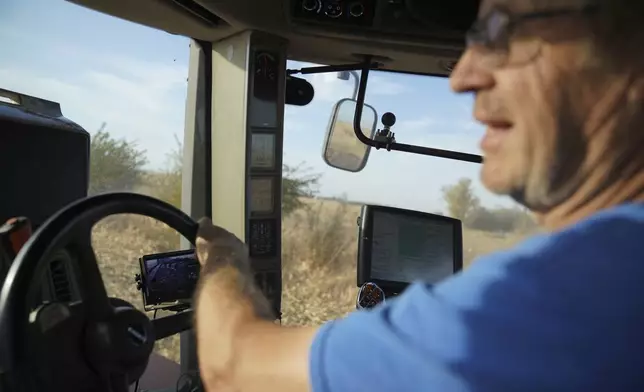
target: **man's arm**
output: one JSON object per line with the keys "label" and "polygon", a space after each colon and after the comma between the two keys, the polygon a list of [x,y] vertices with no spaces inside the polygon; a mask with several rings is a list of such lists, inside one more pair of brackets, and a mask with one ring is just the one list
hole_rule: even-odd
{"label": "man's arm", "polygon": [[298,392],[310,390],[309,371],[309,351],[317,328],[285,328],[273,323],[276,318],[269,303],[254,282],[245,245],[229,232],[213,225],[208,219],[202,219],[197,240],[197,254],[201,264],[200,282],[195,295],[196,328],[201,376],[208,391],[240,390],[245,392],[262,391]]}
{"label": "man's arm", "polygon": [[[642,314],[641,278],[644,268],[641,262],[642,242],[633,241],[631,234],[641,228],[641,223],[628,225],[619,217],[610,224],[593,222],[562,234],[537,238],[518,248],[480,259],[465,272],[433,287],[417,284],[408,288],[404,294],[371,311],[355,312],[343,319],[331,322],[318,329],[288,329],[260,319],[262,301],[255,301],[253,291],[244,290],[247,275],[234,268],[221,268],[204,281],[197,308],[200,363],[208,390],[274,391],[352,392],[357,391],[438,391],[442,392],[644,390],[634,342],[644,341],[644,318]],[[618,269],[611,260],[620,260]]]}
{"label": "man's arm", "polygon": [[257,302],[252,302],[253,296],[239,297],[235,294],[242,291],[229,286],[245,280],[235,268],[215,273],[202,283],[197,306],[197,330],[199,359],[202,379],[208,391],[227,391],[231,390],[249,392],[260,391],[305,392],[310,390],[309,369],[309,350],[318,328],[290,328],[282,327],[269,320],[263,319],[257,316]]}

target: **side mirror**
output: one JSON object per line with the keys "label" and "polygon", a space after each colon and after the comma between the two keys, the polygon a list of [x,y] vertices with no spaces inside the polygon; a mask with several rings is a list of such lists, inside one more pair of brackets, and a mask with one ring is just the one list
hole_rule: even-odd
{"label": "side mirror", "polygon": [[[329,166],[351,172],[360,172],[366,165],[371,147],[364,144],[356,137],[354,130],[354,116],[358,102],[352,99],[342,99],[336,104],[332,113],[325,140],[323,152],[323,159]],[[376,131],[377,119],[377,112],[373,107],[365,104],[363,108],[363,112],[361,122],[361,128],[367,137],[373,139]]]}

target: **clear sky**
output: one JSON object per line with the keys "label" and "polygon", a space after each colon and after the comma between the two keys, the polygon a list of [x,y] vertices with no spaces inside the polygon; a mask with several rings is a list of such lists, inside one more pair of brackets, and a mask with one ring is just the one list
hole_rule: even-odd
{"label": "clear sky", "polygon": [[[183,138],[189,43],[187,38],[173,35],[95,12],[61,0],[0,0],[0,87],[60,102],[65,116],[94,133],[104,121],[112,135],[136,142],[147,151],[150,167],[161,168],[166,162],[166,156],[175,146],[175,137]],[[484,190],[478,181],[480,165],[396,152],[372,151],[367,167],[357,175],[328,167],[322,159],[322,146],[331,111],[335,102],[353,95],[353,81],[341,81],[333,73],[307,76],[317,90],[314,101],[306,107],[287,107],[285,123],[285,163],[295,165],[302,163],[323,176],[320,191],[323,196],[346,195],[349,199],[434,212],[445,210],[440,191],[443,186],[454,183],[461,177],[471,178],[484,204],[491,207],[513,205],[508,199],[497,197]],[[398,142],[479,153],[478,143],[483,133],[482,127],[472,121],[472,96],[457,96],[450,91],[447,79],[377,72],[370,77],[367,100],[381,115],[389,110],[399,118],[394,128]],[[291,68],[308,64],[289,62]]]}

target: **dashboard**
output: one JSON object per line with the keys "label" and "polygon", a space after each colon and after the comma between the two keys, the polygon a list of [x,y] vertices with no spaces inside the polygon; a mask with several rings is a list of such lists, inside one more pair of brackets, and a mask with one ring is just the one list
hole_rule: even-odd
{"label": "dashboard", "polygon": [[339,25],[346,24],[344,25],[364,26],[368,27],[373,26],[376,7],[376,0],[346,0],[342,1],[336,0],[298,0],[293,2],[293,18],[297,20]]}

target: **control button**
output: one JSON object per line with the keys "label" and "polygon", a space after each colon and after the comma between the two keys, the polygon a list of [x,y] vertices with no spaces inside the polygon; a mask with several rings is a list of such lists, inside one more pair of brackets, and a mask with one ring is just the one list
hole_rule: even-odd
{"label": "control button", "polygon": [[321,0],[303,0],[302,5],[302,7],[305,11],[310,12],[316,12],[316,13],[320,11],[322,4],[321,5]]}
{"label": "control button", "polygon": [[325,15],[331,18],[336,18],[340,17],[343,13],[342,6],[339,2],[335,1],[329,1],[325,3],[324,10]]}
{"label": "control button", "polygon": [[352,17],[356,17],[356,18],[360,17],[364,15],[365,9],[364,5],[360,2],[354,2],[350,4],[349,8],[349,12]]}
{"label": "control button", "polygon": [[250,220],[249,248],[250,256],[253,257],[262,257],[264,258],[277,256],[277,251],[278,237],[277,224],[275,219],[264,219],[260,220]]}

